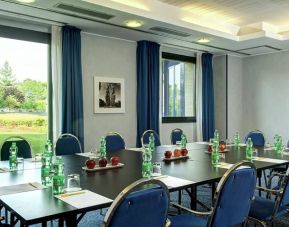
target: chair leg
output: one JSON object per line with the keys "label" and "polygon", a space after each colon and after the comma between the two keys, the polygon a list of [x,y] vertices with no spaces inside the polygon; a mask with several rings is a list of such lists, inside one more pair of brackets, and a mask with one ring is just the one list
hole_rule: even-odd
{"label": "chair leg", "polygon": [[268,187],[268,184],[265,170],[261,171],[263,172],[264,179],[266,188]]}

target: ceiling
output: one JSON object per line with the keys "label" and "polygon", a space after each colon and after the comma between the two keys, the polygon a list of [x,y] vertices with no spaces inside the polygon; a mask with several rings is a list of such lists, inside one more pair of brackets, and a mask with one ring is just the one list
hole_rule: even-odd
{"label": "ceiling", "polygon": [[[210,52],[217,54],[229,54],[243,57],[267,53],[271,53],[289,49],[289,0],[244,0],[240,1],[232,0],[48,0],[37,0],[32,4],[23,4],[13,0],[0,0],[0,24],[15,26],[20,23],[26,23],[31,29],[40,30],[53,24],[61,26],[67,24],[77,26],[85,32],[134,41],[146,39],[158,42],[165,46],[184,50]],[[123,22],[132,19],[144,21],[144,25],[138,29],[127,28]],[[201,44],[196,41],[204,36],[212,41],[206,44]]]}

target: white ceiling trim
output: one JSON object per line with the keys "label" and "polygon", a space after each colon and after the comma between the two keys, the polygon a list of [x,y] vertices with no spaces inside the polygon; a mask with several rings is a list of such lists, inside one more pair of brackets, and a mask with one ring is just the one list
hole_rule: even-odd
{"label": "white ceiling trim", "polygon": [[[261,21],[252,25],[238,26],[234,24],[218,20],[219,19],[214,20],[207,18],[204,16],[197,15],[190,11],[156,0],[82,0],[82,1],[107,7],[113,9],[136,15],[179,26],[188,29],[206,33],[236,41],[244,41],[252,39],[262,38],[266,37],[278,40],[288,40],[289,36],[280,34],[280,33],[289,31],[289,25],[277,26]],[[246,33],[248,34],[237,35],[241,29],[248,27],[256,28],[260,30]]]}

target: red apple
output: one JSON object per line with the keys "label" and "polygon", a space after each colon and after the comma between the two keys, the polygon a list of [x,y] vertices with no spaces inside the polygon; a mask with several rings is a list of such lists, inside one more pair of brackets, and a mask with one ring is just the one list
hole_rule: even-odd
{"label": "red apple", "polygon": [[208,152],[212,152],[212,145],[208,145]]}
{"label": "red apple", "polygon": [[107,163],[107,159],[105,158],[100,158],[98,162],[100,168],[101,167],[106,167]]}
{"label": "red apple", "polygon": [[181,150],[181,155],[183,156],[187,156],[188,152],[189,151],[185,148]]}
{"label": "red apple", "polygon": [[170,159],[172,155],[172,152],[168,150],[168,151],[165,152],[165,158]]}
{"label": "red apple", "polygon": [[111,157],[110,161],[112,166],[115,166],[119,164],[119,157],[115,156]]}
{"label": "red apple", "polygon": [[94,169],[95,165],[96,167],[96,162],[92,159],[88,159],[85,164],[87,165],[85,166],[89,169]]}
{"label": "red apple", "polygon": [[174,152],[174,157],[180,157],[181,155],[181,149],[175,149]]}
{"label": "red apple", "polygon": [[224,151],[226,147],[226,145],[224,144],[220,144],[219,147],[221,151]]}

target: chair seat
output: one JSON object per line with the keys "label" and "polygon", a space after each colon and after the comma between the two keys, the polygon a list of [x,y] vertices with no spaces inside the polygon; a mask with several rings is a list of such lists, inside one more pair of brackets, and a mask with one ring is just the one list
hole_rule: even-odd
{"label": "chair seat", "polygon": [[[259,220],[269,220],[272,216],[273,210],[275,206],[275,201],[270,200],[262,197],[255,197],[255,199],[256,200],[252,201],[250,210],[249,215],[251,217],[255,218]],[[278,213],[278,215],[282,213],[282,211],[286,211],[286,207],[284,206],[280,206]]]}
{"label": "chair seat", "polygon": [[179,215],[171,217],[170,218],[171,223],[170,227],[206,227],[208,220],[208,218],[204,217],[194,216],[196,215],[185,214],[181,214],[183,215]]}

